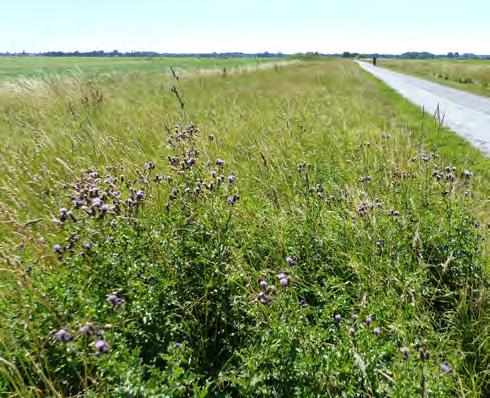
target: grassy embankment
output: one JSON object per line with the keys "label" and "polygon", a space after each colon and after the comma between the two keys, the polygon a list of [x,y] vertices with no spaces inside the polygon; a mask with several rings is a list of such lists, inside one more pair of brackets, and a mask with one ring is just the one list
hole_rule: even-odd
{"label": "grassy embankment", "polygon": [[0,391],[22,397],[51,395],[170,396],[217,394],[252,396],[483,396],[488,386],[485,235],[488,218],[489,161],[467,143],[436,124],[349,61],[310,62],[229,76],[188,77],[175,82],[169,76],[144,74],[63,81],[52,79],[33,90],[19,90],[3,98],[0,104],[2,235],[0,289]]}
{"label": "grassy embankment", "polygon": [[379,59],[377,65],[430,80],[459,89],[485,96],[490,96],[490,60],[397,60]]}

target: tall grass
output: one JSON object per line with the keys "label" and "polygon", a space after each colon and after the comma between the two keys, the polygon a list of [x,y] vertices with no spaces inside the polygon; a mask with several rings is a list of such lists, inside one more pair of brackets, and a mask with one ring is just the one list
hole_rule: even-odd
{"label": "tall grass", "polygon": [[115,78],[71,80],[70,84],[49,79],[34,90],[20,91],[3,99],[0,126],[2,141],[2,254],[0,310],[0,392],[14,396],[342,396],[480,396],[488,392],[486,348],[488,344],[486,297],[487,259],[485,248],[489,162],[476,150],[449,135],[347,61],[312,62],[223,76],[195,76],[177,80],[145,74]]}

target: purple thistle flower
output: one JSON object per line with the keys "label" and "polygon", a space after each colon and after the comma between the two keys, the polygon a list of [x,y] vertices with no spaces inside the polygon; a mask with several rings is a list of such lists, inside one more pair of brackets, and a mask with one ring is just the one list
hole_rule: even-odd
{"label": "purple thistle flower", "polygon": [[445,167],[445,170],[448,174],[451,170],[451,167],[449,165]]}
{"label": "purple thistle flower", "polygon": [[287,256],[285,259],[286,263],[291,266],[296,264],[296,261],[291,257]]}
{"label": "purple thistle flower", "polygon": [[446,180],[450,181],[454,181],[456,178],[454,174],[450,173],[448,173],[445,178],[446,178]]}
{"label": "purple thistle flower", "polygon": [[452,372],[452,367],[451,369],[450,365],[448,361],[446,361],[441,364],[440,369],[441,373],[446,374]]}
{"label": "purple thistle flower", "polygon": [[66,211],[65,212],[61,212],[60,216],[60,220],[61,222],[65,222],[67,220],[69,213],[65,210],[67,209],[61,209]]}
{"label": "purple thistle flower", "polygon": [[379,337],[381,335],[381,331],[379,327],[375,327],[373,331],[374,334]]}
{"label": "purple thistle flower", "polygon": [[95,346],[99,354],[100,353],[105,354],[109,352],[109,348],[107,343],[103,340],[98,340],[95,342]]}
{"label": "purple thistle flower", "polygon": [[405,361],[409,359],[409,351],[407,347],[403,347],[401,350],[403,358]]}
{"label": "purple thistle flower", "polygon": [[340,323],[341,319],[341,315],[340,314],[336,314],[334,317],[335,324],[336,322],[337,324]]}
{"label": "purple thistle flower", "polygon": [[284,279],[282,278],[286,278],[286,274],[282,272],[278,274],[277,277],[279,280]]}
{"label": "purple thistle flower", "polygon": [[184,190],[184,193],[188,195],[191,193],[191,192],[190,188],[186,187]]}
{"label": "purple thistle flower", "polygon": [[181,349],[183,347],[182,343],[176,342],[178,343],[175,343],[174,347],[177,349]]}
{"label": "purple thistle flower", "polygon": [[425,347],[421,347],[419,350],[420,359],[423,361],[428,361],[430,358],[430,353]]}
{"label": "purple thistle flower", "polygon": [[110,303],[117,309],[121,307],[125,302],[126,301],[122,298],[120,298],[116,295],[114,294],[110,294],[106,296],[106,301]]}
{"label": "purple thistle flower", "polygon": [[372,316],[370,315],[369,314],[366,318],[366,325],[369,327],[371,325],[372,321]]}
{"label": "purple thistle flower", "polygon": [[143,200],[144,196],[144,192],[142,190],[138,190],[135,194],[137,200],[139,201]]}
{"label": "purple thistle flower", "polygon": [[56,342],[67,342],[73,340],[74,336],[75,335],[70,334],[67,332],[68,328],[66,327],[65,327],[61,329],[56,333],[55,338]]}
{"label": "purple thistle flower", "polygon": [[114,294],[110,294],[106,296],[106,301],[113,303],[117,298],[118,297]]}
{"label": "purple thistle flower", "polygon": [[225,162],[223,162],[225,161],[221,159],[217,159],[216,164],[219,166],[223,166]]}
{"label": "purple thistle flower", "polygon": [[217,176],[217,175],[216,171],[212,170],[210,174],[212,178],[216,178]]}
{"label": "purple thistle flower", "polygon": [[349,330],[349,334],[353,336],[353,334],[354,336],[356,331],[354,327],[350,327]]}
{"label": "purple thistle flower", "polygon": [[155,165],[151,162],[146,162],[144,165],[145,168],[149,170],[151,170],[155,168]]}
{"label": "purple thistle flower", "polygon": [[111,210],[111,206],[107,204],[102,204],[99,208],[100,213],[105,214],[107,212]]}
{"label": "purple thistle flower", "polygon": [[259,281],[259,285],[260,289],[264,291],[265,290],[267,289],[268,285],[267,281],[263,278],[260,278]]}
{"label": "purple thistle flower", "polygon": [[263,304],[268,304],[272,299],[272,297],[267,295],[263,292],[261,291],[258,295],[258,300]]}
{"label": "purple thistle flower", "polygon": [[83,244],[83,248],[87,250],[90,250],[91,248],[92,247],[90,242],[86,242]]}
{"label": "purple thistle flower", "polygon": [[352,316],[353,323],[354,322],[356,322],[358,318],[358,316],[355,312]]}
{"label": "purple thistle flower", "polygon": [[285,278],[281,278],[279,282],[280,282],[281,285],[285,287],[289,286],[290,283],[290,279],[287,277],[283,277]]}
{"label": "purple thistle flower", "polygon": [[92,206],[95,207],[100,207],[102,205],[102,201],[99,197],[95,197],[92,201]]}
{"label": "purple thistle flower", "polygon": [[95,333],[95,329],[93,325],[89,324],[87,324],[79,328],[81,333],[86,335],[89,336],[93,335]]}
{"label": "purple thistle flower", "polygon": [[155,178],[155,181],[160,182],[162,182],[164,179],[165,178],[161,175],[157,175]]}
{"label": "purple thistle flower", "polygon": [[227,203],[231,206],[233,206],[235,203],[235,196],[231,197],[231,196],[227,198]]}
{"label": "purple thistle flower", "polygon": [[57,244],[56,243],[53,247],[53,251],[56,253],[60,253],[62,252],[62,248],[61,245]]}
{"label": "purple thistle flower", "polygon": [[305,299],[300,299],[299,303],[301,307],[307,307],[308,305]]}
{"label": "purple thistle flower", "polygon": [[236,174],[232,173],[228,176],[228,181],[231,185],[235,180],[235,175]]}

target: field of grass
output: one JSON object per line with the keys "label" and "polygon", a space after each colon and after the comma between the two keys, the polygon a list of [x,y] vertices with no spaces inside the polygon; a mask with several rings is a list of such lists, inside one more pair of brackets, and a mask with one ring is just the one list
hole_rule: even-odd
{"label": "field of grass", "polygon": [[378,59],[378,65],[384,67],[430,80],[456,88],[477,94],[486,96],[490,96],[490,60],[410,60]]}
{"label": "field of grass", "polygon": [[4,95],[0,101],[0,215],[0,394],[18,397],[57,396],[173,397],[183,396],[480,397],[488,393],[488,256],[485,249],[489,218],[490,162],[477,150],[430,119],[350,61],[334,60],[319,62],[310,61],[229,75],[187,76],[177,81],[166,75],[139,73],[64,81],[53,79]]}
{"label": "field of grass", "polygon": [[179,71],[194,71],[200,69],[230,69],[245,66],[253,67],[264,63],[278,61],[277,59],[267,58],[170,58],[156,57],[148,58],[122,57],[118,58],[112,57],[29,57],[25,56],[19,57],[5,57],[0,57],[0,81],[8,79],[23,77],[35,77],[50,75],[70,76],[75,75],[92,75],[142,72],[157,73],[169,73],[169,68],[173,67]]}

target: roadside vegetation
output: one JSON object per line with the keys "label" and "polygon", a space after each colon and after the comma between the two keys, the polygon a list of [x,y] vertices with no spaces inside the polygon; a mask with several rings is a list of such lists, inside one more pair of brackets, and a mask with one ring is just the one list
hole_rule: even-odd
{"label": "roadside vegetation", "polygon": [[424,78],[459,89],[486,96],[490,96],[490,60],[407,60],[379,59],[377,65],[405,73]]}
{"label": "roadside vegetation", "polygon": [[489,216],[490,161],[477,150],[417,110],[350,61],[305,62],[225,75],[173,77],[169,75],[141,73],[67,79],[47,77],[35,87],[23,85],[1,97],[0,226],[0,393],[17,397],[61,396],[175,397],[182,396],[317,396],[480,397],[488,393],[488,255],[486,250]]}

